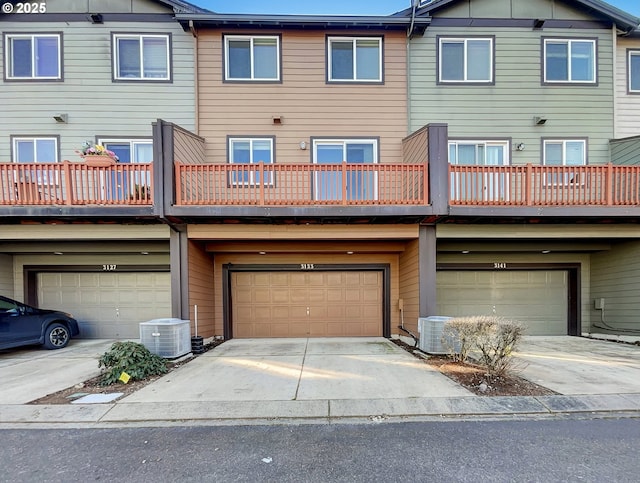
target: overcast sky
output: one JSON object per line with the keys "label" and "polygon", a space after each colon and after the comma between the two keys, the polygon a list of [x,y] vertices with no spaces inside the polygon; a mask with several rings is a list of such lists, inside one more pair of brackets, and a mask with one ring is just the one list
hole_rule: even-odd
{"label": "overcast sky", "polygon": [[[268,14],[326,14],[347,15],[351,14],[360,15],[387,15],[404,9],[410,6],[412,0],[319,0],[315,1],[309,0],[188,0],[197,5],[219,13],[245,13]],[[608,3],[635,16],[640,17],[640,0],[609,0]]]}

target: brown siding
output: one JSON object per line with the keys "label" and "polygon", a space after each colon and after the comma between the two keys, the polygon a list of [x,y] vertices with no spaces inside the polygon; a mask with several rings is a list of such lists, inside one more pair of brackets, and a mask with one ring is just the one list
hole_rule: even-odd
{"label": "brown siding", "polygon": [[[199,134],[207,139],[207,163],[226,163],[226,135],[276,136],[276,163],[309,163],[311,159],[310,137],[380,137],[380,162],[394,163],[402,160],[402,138],[407,135],[406,48],[404,33],[396,33],[368,31],[367,36],[384,35],[384,85],[350,84],[326,84],[326,72],[325,35],[362,35],[362,33],[338,32],[272,32],[282,36],[282,83],[223,83],[223,66],[222,31],[218,30],[199,31],[198,51]],[[273,116],[282,116],[282,125],[273,124]],[[305,150],[300,149],[300,141],[305,141],[309,147]],[[249,30],[228,33],[251,34]],[[269,31],[259,31],[264,35]]]}
{"label": "brown siding", "polygon": [[205,162],[205,143],[203,139],[190,132],[176,126],[174,126],[173,129],[174,157],[174,161],[179,161],[185,164],[201,164]]}
{"label": "brown siding", "polygon": [[428,162],[428,129],[425,127],[413,133],[402,141],[403,153],[403,159],[406,164],[420,164]]}
{"label": "brown siding", "polygon": [[[195,314],[194,305],[198,306],[198,335],[206,338],[223,335],[222,318],[214,320],[215,300],[213,275],[214,274],[212,257],[206,253],[200,244],[190,241],[188,247],[189,279],[189,303],[190,319],[195,325]],[[192,333],[195,334],[195,327],[192,326]]]}
{"label": "brown siding", "polygon": [[[419,315],[419,245],[418,240],[407,242],[406,249],[399,257],[399,284],[400,298],[403,299],[404,307],[404,324],[405,328],[418,336],[417,323]],[[395,307],[392,300],[392,312],[398,310],[397,303]],[[401,335],[407,335],[401,332]]]}

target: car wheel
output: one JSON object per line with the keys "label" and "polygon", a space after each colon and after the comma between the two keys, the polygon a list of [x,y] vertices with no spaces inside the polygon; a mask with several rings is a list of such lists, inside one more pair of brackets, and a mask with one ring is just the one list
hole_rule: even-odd
{"label": "car wheel", "polygon": [[45,349],[57,349],[64,348],[68,343],[70,339],[70,333],[68,329],[65,325],[59,323],[55,323],[48,326],[45,333],[44,344]]}

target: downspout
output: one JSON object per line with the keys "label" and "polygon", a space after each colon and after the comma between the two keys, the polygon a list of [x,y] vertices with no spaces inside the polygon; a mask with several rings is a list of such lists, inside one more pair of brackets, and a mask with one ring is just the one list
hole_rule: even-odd
{"label": "downspout", "polygon": [[198,63],[199,56],[198,47],[199,45],[197,32],[193,20],[189,20],[189,29],[194,39],[194,108],[194,112],[195,118],[194,120],[195,134],[199,135],[199,77],[198,73],[199,69],[199,61]]}
{"label": "downspout", "polygon": [[[617,57],[617,28],[615,23],[612,28],[612,33],[613,39],[612,43],[613,49],[613,71],[612,73],[613,89],[613,139],[617,139],[617,131],[618,109],[617,83],[618,79],[617,74],[617,68],[618,64]],[[609,143],[609,162],[611,162],[611,143]],[[624,59],[625,63],[626,63],[626,58]]]}
{"label": "downspout", "polygon": [[411,107],[412,103],[411,94],[411,73],[410,75],[411,67],[411,40],[413,33],[417,8],[420,0],[412,0],[412,12],[410,25],[407,32],[406,59],[406,77],[407,99],[407,129],[406,133],[407,135],[411,133],[411,126],[412,112]]}

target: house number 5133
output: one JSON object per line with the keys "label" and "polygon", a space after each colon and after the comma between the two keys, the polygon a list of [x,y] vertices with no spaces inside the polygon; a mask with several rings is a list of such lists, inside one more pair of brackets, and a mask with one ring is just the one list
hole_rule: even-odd
{"label": "house number 5133", "polygon": [[103,271],[113,271],[117,270],[117,265],[115,264],[103,264],[102,267]]}

